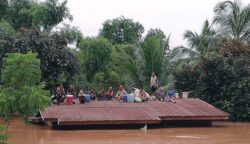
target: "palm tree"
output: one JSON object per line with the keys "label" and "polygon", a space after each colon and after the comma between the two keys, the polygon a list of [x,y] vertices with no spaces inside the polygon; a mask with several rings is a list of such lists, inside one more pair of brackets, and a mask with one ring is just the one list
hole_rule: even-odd
{"label": "palm tree", "polygon": [[194,59],[204,54],[208,51],[211,46],[210,46],[214,40],[215,42],[216,37],[216,33],[211,26],[208,21],[207,19],[204,23],[200,34],[196,33],[198,32],[193,32],[189,30],[187,30],[184,34],[184,39],[188,40],[187,41],[188,47],[180,46],[173,49],[172,52],[176,56],[174,60],[178,60],[181,58],[189,58]]}
{"label": "palm tree", "polygon": [[246,42],[250,43],[250,3],[246,6],[242,6],[241,2],[236,0],[235,2],[227,1],[221,2],[216,5],[214,9],[215,16],[214,17],[213,23],[218,25],[218,32],[221,36],[232,39],[241,40],[244,42]]}
{"label": "palm tree", "polygon": [[216,33],[215,32],[212,28],[208,21],[209,20],[206,20],[203,25],[201,32],[201,34],[199,35],[195,32],[193,32],[189,30],[186,31],[184,35],[184,39],[186,39],[190,48],[192,48],[196,49],[196,52],[200,54],[203,54],[207,52],[209,47],[210,42],[212,41]]}
{"label": "palm tree", "polygon": [[167,82],[169,78],[169,73],[171,72],[170,59],[168,54],[169,50],[169,40],[170,36],[169,35],[167,39],[163,39],[157,35],[153,35],[148,37],[144,40],[142,44],[138,43],[135,49],[134,54],[133,56],[129,56],[124,64],[124,69],[126,70],[124,73],[126,87],[128,90],[132,90],[133,87],[140,87],[144,86],[146,90],[147,89],[149,88],[150,78],[152,71],[153,71],[157,74],[158,78],[160,84],[163,84]]}

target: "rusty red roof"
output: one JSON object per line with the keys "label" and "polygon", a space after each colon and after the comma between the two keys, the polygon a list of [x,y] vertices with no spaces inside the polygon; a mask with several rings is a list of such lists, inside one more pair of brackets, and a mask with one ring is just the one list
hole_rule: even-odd
{"label": "rusty red roof", "polygon": [[60,125],[78,125],[101,124],[132,124],[159,123],[163,120],[224,120],[228,119],[228,114],[201,100],[197,99],[190,98],[188,99],[176,99],[176,103],[155,101],[150,101],[143,103],[120,103],[116,101],[93,101],[85,104],[63,105],[53,105],[47,108],[41,113],[42,117],[45,122],[56,122]]}

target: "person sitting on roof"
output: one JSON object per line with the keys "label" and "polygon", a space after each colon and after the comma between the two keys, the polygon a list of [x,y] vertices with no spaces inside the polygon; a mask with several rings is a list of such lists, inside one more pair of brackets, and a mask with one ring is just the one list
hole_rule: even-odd
{"label": "person sitting on roof", "polygon": [[104,88],[102,88],[98,93],[98,100],[106,100],[106,93]]}
{"label": "person sitting on roof", "polygon": [[135,87],[133,91],[134,97],[134,101],[137,102],[142,102],[141,98],[140,97],[140,89],[136,88]]}
{"label": "person sitting on roof", "polygon": [[88,93],[91,97],[92,100],[95,100],[96,98],[96,93],[94,89],[91,89]]}
{"label": "person sitting on roof", "polygon": [[166,92],[163,87],[160,87],[158,92],[157,93],[157,99],[161,101],[164,101],[164,99],[166,96]]}
{"label": "person sitting on roof", "polygon": [[167,100],[167,101],[175,103],[174,99],[175,97],[174,85],[172,84],[171,83],[168,87],[167,92],[167,98],[166,96]]}
{"label": "person sitting on roof", "polygon": [[119,89],[115,97],[116,99],[117,100],[121,102],[123,102],[123,97],[126,96],[127,93],[124,88],[122,84],[121,86],[120,84]]}
{"label": "person sitting on roof", "polygon": [[59,105],[60,102],[62,102],[65,96],[65,92],[62,84],[60,84],[56,89],[55,94],[55,98],[54,96],[53,102],[57,103]]}
{"label": "person sitting on roof", "polygon": [[109,87],[109,88],[106,94],[108,100],[111,100],[112,99],[114,94],[113,95],[113,91],[112,87]]}
{"label": "person sitting on roof", "polygon": [[139,98],[140,98],[142,102],[148,101],[148,98],[146,97],[146,93],[144,89],[142,88],[140,88],[139,94]]}
{"label": "person sitting on roof", "polygon": [[81,89],[79,92],[78,96],[79,100],[79,102],[85,104],[85,99],[83,90]]}
{"label": "person sitting on roof", "polygon": [[70,85],[68,89],[67,93],[74,96],[74,98],[78,97],[76,95],[75,87],[72,85]]}

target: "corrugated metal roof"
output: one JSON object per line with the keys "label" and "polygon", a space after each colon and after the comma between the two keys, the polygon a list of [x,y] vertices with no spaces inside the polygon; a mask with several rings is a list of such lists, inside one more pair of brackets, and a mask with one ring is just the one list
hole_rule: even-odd
{"label": "corrugated metal roof", "polygon": [[228,118],[228,114],[199,99],[176,99],[176,103],[155,101],[151,101],[143,103],[120,103],[116,101],[93,101],[85,104],[63,105],[54,105],[47,108],[41,113],[44,121],[52,121],[56,122],[60,125],[73,124],[71,125],[77,124],[81,125],[94,124],[122,124],[145,123],[160,123],[161,120],[224,120]]}

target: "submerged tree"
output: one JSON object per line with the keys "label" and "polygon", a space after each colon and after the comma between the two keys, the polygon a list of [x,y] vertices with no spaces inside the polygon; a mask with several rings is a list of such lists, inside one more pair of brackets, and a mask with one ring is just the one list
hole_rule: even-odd
{"label": "submerged tree", "polygon": [[[41,89],[40,81],[41,79],[40,60],[36,58],[37,55],[30,52],[26,54],[13,53],[9,53],[5,59],[4,58],[4,63],[2,71],[2,83],[0,91],[0,114],[7,122],[7,127],[5,133],[6,134],[10,120],[14,116],[21,116],[27,122],[28,117],[35,114],[49,104],[49,99],[47,91]],[[4,139],[3,142],[4,144]]]}

